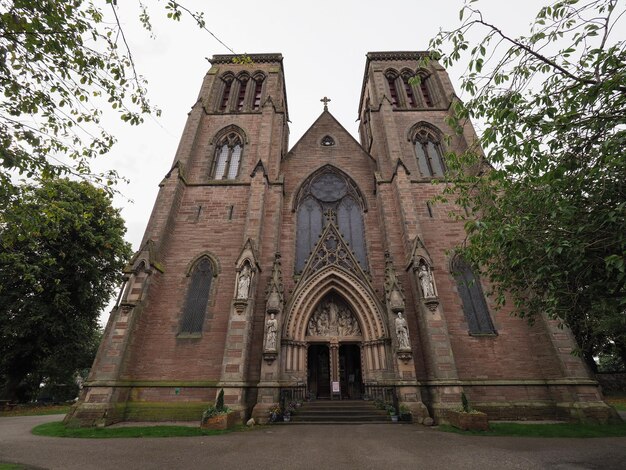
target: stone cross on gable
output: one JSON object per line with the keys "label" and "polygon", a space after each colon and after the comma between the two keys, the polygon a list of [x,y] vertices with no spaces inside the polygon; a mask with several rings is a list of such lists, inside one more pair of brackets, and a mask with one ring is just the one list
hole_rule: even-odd
{"label": "stone cross on gable", "polygon": [[325,96],[325,97],[320,100],[320,101],[324,103],[324,110],[327,111],[328,109],[328,102],[332,101],[331,100]]}

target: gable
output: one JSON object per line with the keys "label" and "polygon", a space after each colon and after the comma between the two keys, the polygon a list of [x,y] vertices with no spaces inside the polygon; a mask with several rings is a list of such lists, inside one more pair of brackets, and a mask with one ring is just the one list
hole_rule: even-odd
{"label": "gable", "polygon": [[[343,153],[352,155],[355,157],[375,160],[335,118],[331,113],[325,110],[291,149],[284,158],[289,159],[311,151],[321,149],[327,151],[339,151]],[[327,137],[331,138],[332,143],[330,146]]]}

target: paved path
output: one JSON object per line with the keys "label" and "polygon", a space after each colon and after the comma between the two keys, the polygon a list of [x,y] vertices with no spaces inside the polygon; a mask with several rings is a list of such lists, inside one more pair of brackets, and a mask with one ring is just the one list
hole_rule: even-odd
{"label": "paved path", "polygon": [[61,419],[57,416],[11,417],[0,418],[0,462],[15,462],[46,469],[221,469],[315,469],[430,469],[622,469],[626,467],[626,438],[555,439],[461,436],[414,425],[381,425],[291,426],[287,425],[262,428],[249,432],[214,436],[183,438],[86,439],[50,438],[31,435],[29,431],[34,425]]}

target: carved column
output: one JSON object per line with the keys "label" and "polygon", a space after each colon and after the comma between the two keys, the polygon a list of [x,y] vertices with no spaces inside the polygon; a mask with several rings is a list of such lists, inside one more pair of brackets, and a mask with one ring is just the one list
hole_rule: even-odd
{"label": "carved column", "polygon": [[340,365],[339,360],[339,343],[337,337],[331,337],[329,345],[329,353],[330,367],[331,393],[331,397],[333,397],[332,384],[334,382],[339,382]]}
{"label": "carved column", "polygon": [[[430,387],[431,402],[435,415],[444,415],[447,409],[458,405],[462,388],[458,382],[458,373],[448,331],[446,319],[442,312],[437,290],[435,275],[435,271],[431,257],[420,238],[416,237],[413,243],[412,254],[407,269],[411,273],[411,278],[413,294],[417,304],[418,322],[420,329],[420,340],[424,342],[425,359],[429,381],[436,386]],[[426,281],[432,282],[432,289],[435,296],[426,296],[424,285]],[[424,279],[424,268],[429,275],[431,279]],[[420,270],[423,274],[420,279]]]}
{"label": "carved column", "polygon": [[[252,414],[257,422],[264,423],[268,418],[268,411],[279,399],[280,373],[281,355],[289,354],[289,360],[294,359],[291,355],[294,345],[282,345],[281,333],[284,302],[284,289],[282,281],[281,260],[280,252],[275,254],[272,270],[272,275],[266,289],[266,299],[263,348],[263,361],[261,367],[261,379],[258,385],[258,394],[257,403],[254,408]],[[275,338],[268,337],[274,327],[276,328]]]}

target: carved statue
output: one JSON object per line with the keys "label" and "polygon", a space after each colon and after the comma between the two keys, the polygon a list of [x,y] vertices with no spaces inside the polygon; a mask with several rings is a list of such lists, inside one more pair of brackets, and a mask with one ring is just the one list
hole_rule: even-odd
{"label": "carved statue", "polygon": [[403,317],[401,312],[398,312],[395,322],[396,333],[398,341],[398,348],[402,350],[410,350],[410,346],[408,328],[406,321]]}
{"label": "carved statue", "polygon": [[421,264],[418,274],[422,291],[424,298],[430,298],[435,297],[434,286],[432,276],[426,264]]}
{"label": "carved statue", "polygon": [[237,299],[247,299],[249,295],[249,290],[251,281],[252,273],[249,264],[246,263],[241,271],[239,275],[237,293]]}
{"label": "carved statue", "polygon": [[361,331],[357,321],[350,309],[346,306],[331,300],[320,304],[310,319],[307,326],[307,334],[310,336],[326,336],[333,330],[333,334],[338,334],[341,336],[361,336]]}
{"label": "carved statue", "polygon": [[272,313],[267,321],[266,332],[266,350],[276,350],[278,323],[275,317],[275,314]]}

